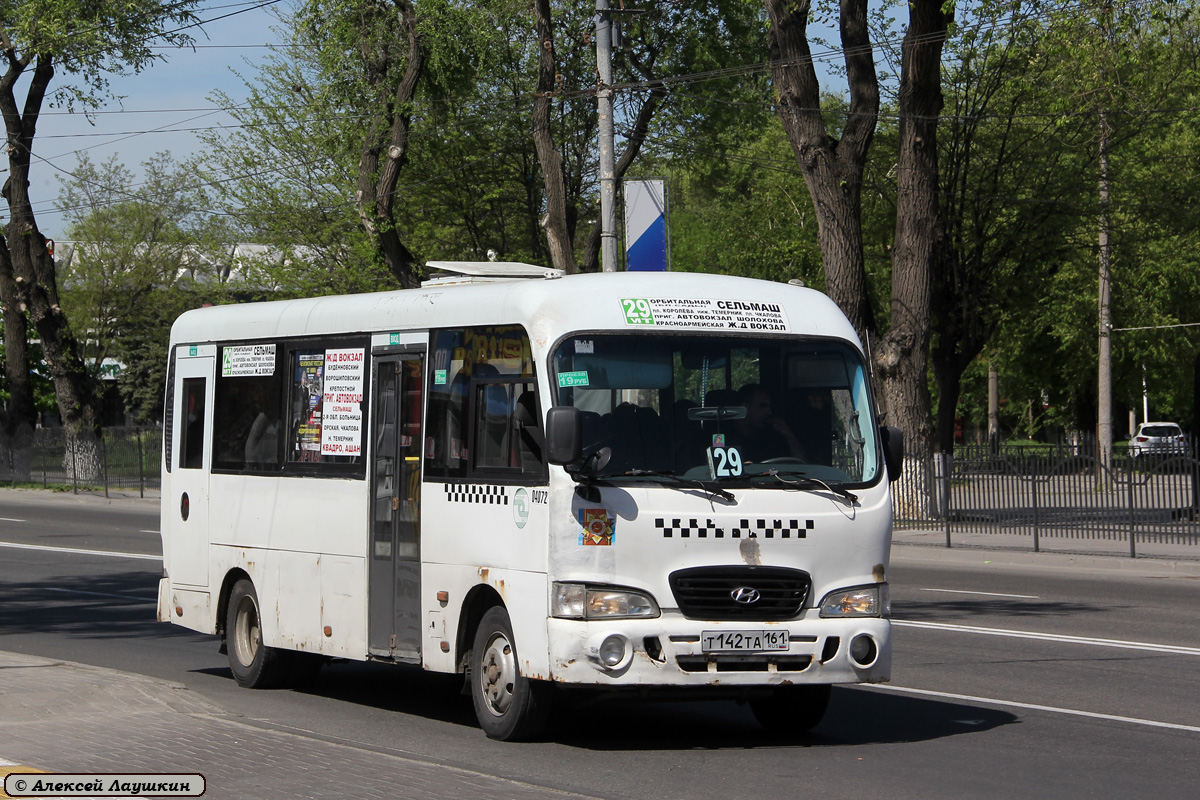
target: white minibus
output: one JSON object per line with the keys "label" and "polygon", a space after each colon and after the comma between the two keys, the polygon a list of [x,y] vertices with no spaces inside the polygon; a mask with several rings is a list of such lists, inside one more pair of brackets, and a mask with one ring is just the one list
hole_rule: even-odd
{"label": "white minibus", "polygon": [[822,720],[832,685],[888,681],[891,657],[888,572],[892,520],[889,481],[898,477],[903,452],[900,431],[878,425],[867,361],[854,330],[829,297],[800,286],[718,275],[630,273],[575,275],[517,263],[430,262],[436,275],[419,289],[201,308],[181,315],[172,328],[166,392],[161,524],[164,564],[158,597],[158,619],[221,637],[235,680],[245,687],[279,687],[311,680],[328,659],[373,660],[465,675],[480,726],[493,739],[528,739],[542,733],[551,707],[570,692],[603,691],[732,698],[747,702],[763,726],[780,731],[805,731]]}

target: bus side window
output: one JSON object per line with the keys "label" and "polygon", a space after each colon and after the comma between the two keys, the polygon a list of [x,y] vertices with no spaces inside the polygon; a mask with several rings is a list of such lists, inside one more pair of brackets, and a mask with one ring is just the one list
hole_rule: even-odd
{"label": "bus side window", "polygon": [[511,445],[512,437],[512,404],[511,385],[496,383],[476,384],[475,409],[474,454],[473,464],[474,468],[510,468],[518,466],[514,461]]}
{"label": "bus side window", "polygon": [[212,467],[214,471],[279,471],[282,461],[282,404],[283,376],[279,354],[281,350],[274,342],[252,345],[226,345],[220,349],[221,363],[237,359],[252,347],[259,351],[259,360],[252,369],[218,371],[214,388],[213,441]]}
{"label": "bus side window", "polygon": [[503,470],[507,473],[528,476],[540,476],[544,470],[541,453],[544,440],[538,420],[538,401],[534,384],[514,381],[489,381],[474,385],[473,407],[474,411],[472,438],[474,445],[472,470]]}
{"label": "bus side window", "polygon": [[202,469],[205,435],[204,431],[206,378],[184,378],[183,383],[183,419],[181,420],[180,463],[181,468],[192,469]]}
{"label": "bus side window", "polygon": [[[514,421],[521,395],[534,392],[534,368],[528,334],[520,325],[500,325],[438,330],[432,333],[424,453],[424,477],[435,480],[546,479],[540,451],[540,427],[534,417]],[[536,400],[532,395],[524,404]]]}
{"label": "bus side window", "polygon": [[320,339],[287,344],[283,363],[288,366],[280,371],[287,376],[286,412],[274,438],[269,438],[267,447],[275,447],[275,438],[286,440],[284,473],[329,475],[362,474],[364,467],[364,420],[369,418],[366,399],[369,395],[369,379],[367,342],[357,338]]}
{"label": "bus side window", "polygon": [[537,410],[536,397],[536,388],[533,383],[517,384],[515,391],[517,392],[513,414],[516,430],[516,446],[519,458],[518,462],[526,472],[532,468],[539,470],[543,462],[544,438]]}
{"label": "bus side window", "polygon": [[524,474],[540,474],[542,466],[542,433],[537,419],[535,386],[531,383],[517,382],[490,382],[476,384],[473,407],[475,411],[473,438],[474,444],[473,469],[519,471]]}

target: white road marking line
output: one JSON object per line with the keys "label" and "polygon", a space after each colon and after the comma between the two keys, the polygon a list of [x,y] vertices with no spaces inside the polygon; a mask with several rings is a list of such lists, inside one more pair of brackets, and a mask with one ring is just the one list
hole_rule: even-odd
{"label": "white road marking line", "polygon": [[105,593],[50,587],[45,590],[48,591],[66,593],[127,600],[132,600],[147,603],[157,603],[157,598],[151,598]]}
{"label": "white road marking line", "polygon": [[153,534],[158,534],[162,533],[158,530],[141,530],[138,532],[142,533]]}
{"label": "white road marking line", "polygon": [[941,623],[893,620],[893,626],[1005,637],[1031,639],[1064,643],[1149,651],[1176,654],[1200,656],[1200,647],[1193,647],[1130,641],[1013,630]]}
{"label": "white road marking line", "polygon": [[864,688],[897,693],[920,695],[967,702],[981,703],[1006,707],[1084,717],[1146,726],[1200,733],[1200,726],[1161,722],[1159,721],[1049,706],[943,692],[888,685],[871,685]]}
{"label": "white road marking line", "polygon": [[20,523],[24,523],[26,520],[22,519],[8,518],[0,517],[0,521]]}
{"label": "white road marking line", "polygon": [[1,547],[42,551],[104,556],[112,557],[149,560],[162,561],[161,556],[149,554],[132,553],[113,551],[94,550],[37,545],[6,542],[0,542]]}
{"label": "white road marking line", "polygon": [[1040,596],[1035,596],[1016,594],[996,593],[976,591],[933,588],[921,588],[920,591],[971,595],[1006,598],[1029,599],[1040,599]]}

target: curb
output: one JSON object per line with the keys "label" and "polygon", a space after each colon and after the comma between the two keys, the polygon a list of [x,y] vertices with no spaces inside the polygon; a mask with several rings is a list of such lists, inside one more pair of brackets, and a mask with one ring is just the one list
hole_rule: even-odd
{"label": "curb", "polygon": [[949,566],[989,568],[1014,567],[1052,570],[1059,573],[1071,569],[1144,577],[1175,578],[1200,578],[1200,551],[1196,558],[1180,557],[1175,554],[1141,554],[1136,558],[1130,558],[1127,554],[1086,552],[1069,550],[1040,551],[966,543],[958,543],[948,548],[943,543],[895,540],[892,544],[891,559],[892,564],[941,564]]}

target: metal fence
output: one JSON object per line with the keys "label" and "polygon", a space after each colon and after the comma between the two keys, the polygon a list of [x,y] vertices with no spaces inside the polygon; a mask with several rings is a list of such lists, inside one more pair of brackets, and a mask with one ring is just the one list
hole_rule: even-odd
{"label": "metal fence", "polygon": [[1137,543],[1200,544],[1200,461],[1186,455],[1117,456],[1106,466],[1093,456],[1067,446],[1003,448],[960,448],[952,458],[940,453],[928,461],[906,460],[904,476],[895,485],[894,507],[896,528],[945,529],[948,545],[954,532],[1023,534],[1031,537],[1033,550],[1039,550],[1042,538],[1101,539],[1127,541],[1131,557],[1136,555]]}
{"label": "metal fence", "polygon": [[159,489],[162,442],[162,429],[157,427],[104,428],[94,450],[75,441],[62,428],[40,428],[35,430],[33,447],[27,464],[22,463],[17,454],[0,444],[0,484],[71,488],[75,491],[104,491],[107,497],[110,490],[137,490],[142,497],[146,489]]}

